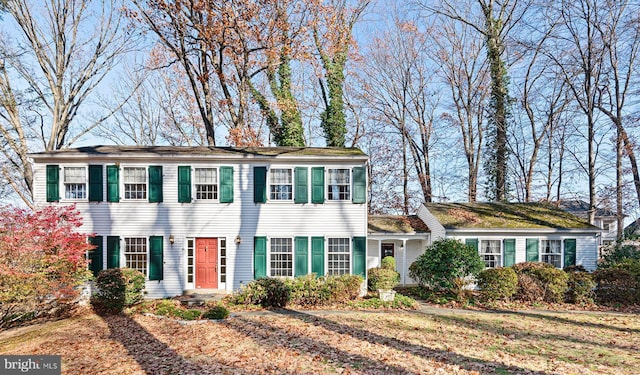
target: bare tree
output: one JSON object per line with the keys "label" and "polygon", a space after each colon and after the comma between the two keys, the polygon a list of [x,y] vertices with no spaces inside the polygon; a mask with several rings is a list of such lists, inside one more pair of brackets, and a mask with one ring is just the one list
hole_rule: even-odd
{"label": "bare tree", "polygon": [[474,36],[475,32],[466,24],[461,24],[446,17],[439,17],[431,32],[434,47],[430,55],[434,62],[440,69],[436,72],[442,79],[450,92],[450,99],[442,101],[446,106],[443,118],[450,126],[459,130],[467,166],[467,181],[468,185],[467,198],[470,202],[476,201],[481,158],[483,143],[484,108],[489,92],[489,74],[486,60],[483,56],[483,40]]}
{"label": "bare tree", "polygon": [[84,0],[51,1],[46,3],[23,0],[13,0],[6,3],[6,17],[18,27],[13,37],[18,38],[17,43],[10,43],[5,36],[0,42],[0,138],[3,144],[4,165],[3,176],[25,203],[33,208],[33,175],[27,153],[32,150],[41,149],[48,151],[60,149],[71,144],[109,117],[115,109],[83,124],[77,124],[76,118],[81,111],[85,102],[109,73],[122,55],[128,51],[132,34],[124,32],[123,17],[120,12],[121,4],[118,0],[95,2]]}
{"label": "bare tree", "polygon": [[628,121],[629,108],[628,97],[633,94],[630,90],[639,82],[633,77],[637,75],[638,54],[640,45],[639,10],[638,5],[628,1],[606,2],[604,12],[605,20],[595,25],[600,35],[600,39],[604,42],[605,54],[602,62],[603,68],[607,73],[600,82],[599,94],[596,101],[597,108],[609,118],[616,130],[616,204],[618,237],[622,236],[623,232],[624,209],[623,200],[623,171],[622,160],[625,152],[630,162],[638,204],[640,205],[640,174],[633,146],[625,128]]}
{"label": "bare tree", "polygon": [[[419,31],[414,22],[396,19],[392,30],[373,42],[372,51],[365,57],[369,64],[363,73],[369,78],[364,94],[369,98],[370,105],[377,115],[377,119],[395,129],[401,135],[403,154],[409,153],[411,157],[410,163],[420,185],[422,194],[422,201],[432,202],[430,154],[435,112],[438,105],[438,97],[430,86],[433,79],[426,63],[428,51],[426,34]],[[408,188],[409,172],[405,166],[403,182],[404,212],[406,214],[416,207],[410,207],[409,202],[410,193]]]}

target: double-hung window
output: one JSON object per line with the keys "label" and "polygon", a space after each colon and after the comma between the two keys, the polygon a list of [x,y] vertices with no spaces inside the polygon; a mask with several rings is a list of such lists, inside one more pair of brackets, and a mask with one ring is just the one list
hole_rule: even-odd
{"label": "double-hung window", "polygon": [[64,180],[65,198],[78,200],[87,198],[87,188],[86,167],[64,167],[63,176]]}
{"label": "double-hung window", "polygon": [[562,268],[561,257],[562,259],[561,246],[561,240],[541,240],[541,258],[542,262],[548,263],[558,268]]}
{"label": "double-hung window", "polygon": [[480,248],[480,255],[484,262],[487,268],[491,268],[500,267],[502,263],[501,247],[500,240],[482,240]]}
{"label": "double-hung window", "polygon": [[351,188],[350,169],[328,169],[328,200],[351,200]]}
{"label": "double-hung window", "polygon": [[341,275],[350,273],[350,238],[328,238],[328,256],[327,258],[328,262],[327,275]]}
{"label": "double-hung window", "polygon": [[270,238],[270,273],[272,277],[279,276],[293,276],[293,247],[291,238]]}
{"label": "double-hung window", "polygon": [[147,199],[147,175],[145,167],[124,167],[123,170],[124,195],[124,199],[138,200]]}
{"label": "double-hung window", "polygon": [[270,191],[269,200],[284,200],[289,201],[293,199],[293,175],[291,169],[273,168],[269,170],[269,174]]}
{"label": "double-hung window", "polygon": [[125,238],[125,247],[124,251],[125,259],[125,264],[127,268],[129,268],[140,271],[142,273],[146,276],[147,274],[147,239],[143,237],[135,237],[131,238]]}
{"label": "double-hung window", "polygon": [[196,200],[218,200],[218,180],[217,169],[213,168],[194,168],[194,184],[196,196]]}

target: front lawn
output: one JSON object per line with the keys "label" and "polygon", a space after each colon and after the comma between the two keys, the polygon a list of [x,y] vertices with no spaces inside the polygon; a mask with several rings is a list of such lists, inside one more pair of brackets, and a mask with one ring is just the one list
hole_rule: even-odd
{"label": "front lawn", "polygon": [[0,354],[61,354],[63,362],[63,373],[72,374],[178,374],[187,373],[206,374],[315,373],[388,374],[392,373],[487,374],[636,374],[640,363],[640,315],[634,314],[575,312],[565,313],[530,311],[508,312],[462,311],[428,307],[418,311],[400,312],[369,312],[353,311],[331,312],[297,312],[291,311],[239,313],[224,321],[184,325],[172,320],[138,314],[101,317],[92,313],[60,321],[0,332]]}

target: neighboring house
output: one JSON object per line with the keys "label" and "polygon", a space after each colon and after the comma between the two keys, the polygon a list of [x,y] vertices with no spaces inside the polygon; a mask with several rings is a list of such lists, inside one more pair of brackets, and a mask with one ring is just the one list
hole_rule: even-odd
{"label": "neighboring house", "polygon": [[598,256],[598,237],[601,230],[577,217],[550,205],[538,203],[425,203],[418,211],[418,215],[431,230],[432,241],[442,238],[453,238],[458,239],[476,248],[487,267],[507,266],[526,261],[540,261],[549,263],[559,268],[563,268],[570,265],[581,265],[590,270],[595,270]]}
{"label": "neighboring house", "polygon": [[[599,245],[608,245],[615,242],[617,239],[617,213],[611,210],[604,208],[596,208],[594,225],[602,229],[602,234],[599,240]],[[582,200],[563,200],[556,203],[558,207],[572,214],[577,216],[586,221],[589,219],[589,203]]]}
{"label": "neighboring house", "polygon": [[396,269],[400,274],[400,285],[414,284],[414,282],[408,275],[409,266],[415,261],[418,256],[424,253],[425,249],[431,242],[429,229],[423,221],[415,215],[403,216],[377,215],[370,215],[368,222],[367,263],[367,269],[381,266],[381,259],[387,256],[393,256],[396,261]]}
{"label": "neighboring house", "polygon": [[367,263],[367,155],[357,149],[333,148],[273,148],[96,146],[30,154],[34,164],[34,201],[37,206],[75,204],[83,219],[82,230],[98,248],[90,253],[90,267],[95,273],[104,268],[127,267],[139,270],[147,276],[146,288],[149,297],[164,297],[182,294],[184,290],[204,288],[231,291],[257,278],[268,276],[295,276],[313,273],[321,275],[357,274],[365,276]]}

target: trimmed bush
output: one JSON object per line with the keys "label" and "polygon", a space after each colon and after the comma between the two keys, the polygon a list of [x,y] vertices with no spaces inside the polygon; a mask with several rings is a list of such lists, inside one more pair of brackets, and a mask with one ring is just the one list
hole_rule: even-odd
{"label": "trimmed bush", "polygon": [[387,269],[395,271],[396,269],[396,262],[395,258],[391,256],[386,256],[388,257],[384,257],[381,261],[381,267],[379,268]]}
{"label": "trimmed bush", "polygon": [[223,306],[221,305],[217,305],[210,308],[205,312],[202,314],[202,318],[206,319],[210,319],[217,320],[226,319],[229,315],[229,310]]}
{"label": "trimmed bush", "polygon": [[452,291],[456,286],[456,280],[464,279],[469,276],[477,276],[486,266],[474,248],[466,245],[454,239],[442,239],[434,242],[431,246],[427,247],[424,253],[418,257],[416,261],[411,264],[409,268],[409,276],[421,286],[425,286],[435,290]]}
{"label": "trimmed bush", "polygon": [[631,304],[640,303],[640,260],[632,259],[627,259],[618,263],[611,267],[597,270],[593,275],[594,279],[597,284],[596,295],[599,302],[606,304],[616,303],[623,304]]}
{"label": "trimmed bush", "polygon": [[581,304],[590,304],[594,302],[594,291],[596,284],[591,274],[587,272],[567,272],[568,276],[566,297],[566,301],[570,303]]}
{"label": "trimmed bush", "polygon": [[330,297],[328,302],[333,303],[345,303],[353,300],[359,297],[360,293],[360,289],[363,282],[362,276],[345,274],[346,275],[334,276],[329,276],[325,278],[325,283],[329,292]]}
{"label": "trimmed bush", "polygon": [[373,268],[369,269],[367,273],[368,279],[368,289],[372,291],[376,291],[381,289],[385,290],[392,289],[398,285],[400,278],[400,274],[394,269],[386,268]]}
{"label": "trimmed bush", "polygon": [[[564,301],[565,294],[567,290],[567,285],[568,275],[563,271],[556,268],[552,265],[542,262],[525,262],[512,266],[518,277],[518,289],[517,298],[526,301],[535,301],[542,300],[552,303],[558,303]],[[521,279],[524,275],[530,276],[529,278]],[[541,291],[541,295],[535,295]]]}
{"label": "trimmed bush", "polygon": [[326,285],[323,278],[319,278],[314,274],[311,274],[285,280],[290,290],[290,303],[303,306],[310,306],[321,305],[327,302],[331,296],[331,292]]}
{"label": "trimmed bush", "polygon": [[258,305],[268,308],[273,308],[284,307],[289,301],[291,293],[289,286],[283,280],[276,278],[263,278],[251,282],[245,286],[237,293],[233,296],[231,300],[233,304]]}
{"label": "trimmed bush", "polygon": [[96,279],[96,285],[98,292],[92,298],[92,304],[101,312],[112,314],[116,314],[122,311],[126,307],[142,301],[145,282],[145,277],[141,272],[131,269],[110,268],[100,271]]}
{"label": "trimmed bush", "polygon": [[518,278],[515,271],[511,268],[507,267],[501,267],[499,268],[491,268],[481,271],[477,278],[477,284],[481,291],[481,294],[484,299],[489,301],[496,300],[508,300],[518,291]]}

